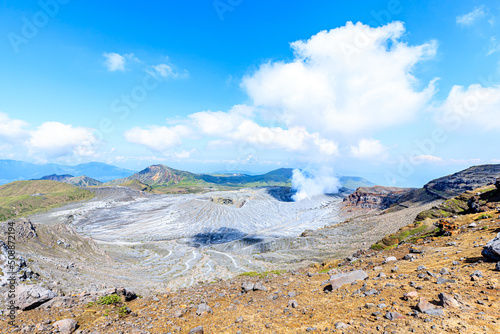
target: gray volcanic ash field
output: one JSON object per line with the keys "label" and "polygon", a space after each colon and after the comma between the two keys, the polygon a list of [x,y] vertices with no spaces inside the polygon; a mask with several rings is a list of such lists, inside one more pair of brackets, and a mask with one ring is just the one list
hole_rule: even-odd
{"label": "gray volcanic ash field", "polygon": [[[290,201],[287,193],[279,188],[256,188],[232,191],[187,195],[151,195],[120,187],[104,187],[93,190],[99,196],[88,202],[68,205],[60,209],[33,217],[32,221],[36,223],[51,224],[58,222],[69,224],[81,234],[92,238],[114,261],[110,264],[108,278],[131,280],[135,286],[154,282],[158,286],[173,288],[192,285],[198,282],[231,277],[242,272],[289,268],[292,264],[309,260],[314,254],[310,250],[316,243],[315,238],[299,237],[303,231],[316,229],[339,222],[338,214],[342,195],[322,195],[296,202]],[[95,275],[101,270],[96,262]]]}

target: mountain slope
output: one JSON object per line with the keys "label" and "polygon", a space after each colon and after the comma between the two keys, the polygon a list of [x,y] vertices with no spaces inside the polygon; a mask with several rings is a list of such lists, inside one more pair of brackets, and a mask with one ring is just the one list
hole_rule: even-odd
{"label": "mountain slope", "polygon": [[4,184],[9,182],[21,180],[28,180],[39,179],[45,176],[55,174],[60,175],[69,174],[75,176],[80,176],[84,175],[102,181],[107,181],[128,176],[134,173],[133,171],[102,163],[94,162],[81,164],[74,166],[68,166],[56,164],[36,164],[13,160],[0,160],[0,184]]}
{"label": "mountain slope", "polygon": [[49,180],[61,182],[65,182],[63,181],[70,178],[72,178],[75,176],[68,174],[58,175],[56,174],[50,174],[52,175],[47,175],[40,178],[37,180]]}
{"label": "mountain slope", "polygon": [[148,167],[143,170],[132,175],[128,177],[111,181],[105,184],[112,185],[120,185],[125,183],[129,181],[136,180],[140,181],[145,184],[152,186],[177,184],[183,180],[195,180],[200,179],[198,175],[188,172],[174,169],[164,165],[153,165]]}
{"label": "mountain slope", "polygon": [[67,174],[63,175],[51,174],[53,175],[48,175],[41,178],[38,180],[50,180],[54,181],[63,182],[79,187],[97,186],[102,185],[102,182],[86,176],[85,175],[76,177]]}
{"label": "mountain slope", "polygon": [[32,181],[18,181],[0,186],[0,222],[17,216],[19,217],[28,215],[70,202],[78,201],[92,198],[94,195],[90,192],[66,183],[49,180],[36,180]]}
{"label": "mountain slope", "polygon": [[454,197],[466,191],[470,191],[487,185],[495,183],[496,178],[500,177],[500,164],[495,165],[486,165],[474,166],[451,175],[445,176],[431,181],[423,187],[428,191],[447,199]]}
{"label": "mountain slope", "polygon": [[103,184],[104,183],[100,181],[83,175],[84,176],[71,177],[61,181],[78,187],[98,186]]}

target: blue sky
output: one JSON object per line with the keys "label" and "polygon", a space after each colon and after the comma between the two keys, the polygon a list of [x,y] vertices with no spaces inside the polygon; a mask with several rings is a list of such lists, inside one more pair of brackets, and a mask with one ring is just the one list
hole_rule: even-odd
{"label": "blue sky", "polygon": [[327,1],[250,1],[246,0],[194,1],[144,1],[136,3],[65,0],[0,2],[0,159],[75,164],[88,161],[100,161],[138,170],[155,162],[196,172],[234,169],[261,172],[280,167],[318,168],[325,165],[344,175],[362,175],[382,185],[418,186],[433,178],[476,164],[500,162],[496,144],[500,127],[500,6],[497,1],[361,1],[350,3]]}

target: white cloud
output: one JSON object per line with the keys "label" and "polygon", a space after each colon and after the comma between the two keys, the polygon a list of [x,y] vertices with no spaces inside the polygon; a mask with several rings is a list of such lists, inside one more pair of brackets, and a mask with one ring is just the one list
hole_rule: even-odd
{"label": "white cloud", "polygon": [[351,155],[357,158],[365,159],[370,158],[379,158],[381,159],[386,157],[387,153],[387,149],[379,140],[371,139],[361,139],[357,146],[351,146]]}
{"label": "white cloud", "polygon": [[25,129],[29,124],[22,120],[10,119],[8,115],[4,113],[0,112],[0,144],[3,144],[2,141],[11,144],[16,144],[20,143],[26,139],[29,135],[28,131]]}
{"label": "white cloud", "polygon": [[492,53],[500,52],[500,44],[495,36],[491,36],[493,37],[490,37],[490,41],[488,50],[487,54],[488,56],[494,54]]}
{"label": "white cloud", "polygon": [[174,77],[177,75],[173,70],[171,66],[166,64],[159,64],[151,67],[156,71],[156,73],[165,78]]}
{"label": "white cloud", "polygon": [[253,114],[252,109],[245,106],[238,106],[227,113],[221,111],[217,112],[208,111],[192,114],[188,117],[192,120],[192,125],[202,134],[208,136],[219,138],[215,141],[209,142],[210,146],[219,145],[229,139],[233,141],[249,143],[271,149],[284,149],[288,151],[304,151],[315,148],[321,153],[327,155],[333,155],[337,153],[338,148],[335,142],[320,137],[318,133],[309,133],[303,126],[295,126],[285,129],[278,127],[271,127],[261,126],[249,118]]}
{"label": "white cloud", "polygon": [[484,6],[479,6],[481,7],[476,7],[469,13],[459,16],[456,17],[456,23],[462,25],[470,25],[474,23],[477,19],[484,16],[485,14],[484,10]]}
{"label": "white cloud", "polygon": [[466,123],[468,127],[475,126],[482,130],[500,130],[500,86],[484,87],[479,84],[473,84],[466,89],[462,86],[457,85],[452,88],[447,98],[438,108],[436,120],[441,124],[450,128],[457,129]]}
{"label": "white cloud", "polygon": [[30,133],[31,136],[28,142],[28,146],[31,154],[37,156],[52,158],[75,155],[84,157],[95,156],[97,151],[95,151],[98,141],[91,129],[80,127],[75,127],[57,122],[46,122]]}
{"label": "white cloud", "polygon": [[125,56],[123,56],[117,53],[102,53],[105,58],[105,66],[107,67],[108,71],[124,71],[125,69],[126,60]]}
{"label": "white cloud", "polygon": [[138,127],[126,131],[124,135],[127,141],[137,144],[146,146],[154,151],[165,153],[172,148],[182,143],[182,139],[192,134],[191,130],[186,126],[180,125],[170,127],[162,126],[153,126],[147,129],[145,129]]}
{"label": "white cloud", "polygon": [[426,107],[434,92],[433,81],[427,87],[420,91],[415,87],[418,83],[411,73],[414,66],[421,61],[434,55],[436,51],[436,43],[432,42],[416,46],[410,46],[399,40],[406,30],[401,22],[395,22],[379,28],[372,28],[361,23],[353,24],[349,21],[346,26],[318,33],[306,41],[298,41],[291,44],[296,58],[291,62],[270,62],[263,65],[254,73],[244,78],[242,85],[256,106],[268,113],[272,113],[277,121],[285,124],[289,127],[302,126],[329,139],[342,134],[356,134],[369,132],[407,122],[413,119],[417,113]]}
{"label": "white cloud", "polygon": [[422,163],[432,163],[443,162],[443,159],[439,157],[431,155],[420,155],[413,157],[413,159],[415,162]]}

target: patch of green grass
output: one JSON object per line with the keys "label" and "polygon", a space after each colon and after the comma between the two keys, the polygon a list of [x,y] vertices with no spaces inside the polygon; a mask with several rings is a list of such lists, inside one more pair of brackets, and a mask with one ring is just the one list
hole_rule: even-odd
{"label": "patch of green grass", "polygon": [[114,294],[110,294],[112,295],[98,297],[99,298],[96,303],[100,305],[109,305],[119,303],[121,302],[121,298],[118,295]]}
{"label": "patch of green grass", "polygon": [[274,270],[270,271],[262,272],[261,273],[254,271],[246,272],[239,274],[239,276],[244,277],[258,277],[262,278],[272,274],[280,275],[286,272],[285,270]]}
{"label": "patch of green grass", "polygon": [[483,228],[482,226],[482,230],[487,230],[488,228],[488,226],[484,226]]}
{"label": "patch of green grass", "polygon": [[330,268],[327,268],[320,270],[319,273],[326,273],[331,270]]}
{"label": "patch of green grass", "polygon": [[475,219],[476,221],[486,219],[492,218],[494,216],[487,214],[483,214],[481,215]]}
{"label": "patch of green grass", "polygon": [[118,309],[118,314],[123,317],[124,316],[126,316],[129,312],[128,308],[126,307],[128,306],[123,306]]}
{"label": "patch of green grass", "polygon": [[370,249],[380,251],[378,250],[383,250],[384,248],[384,246],[378,243],[374,244],[370,247]]}

